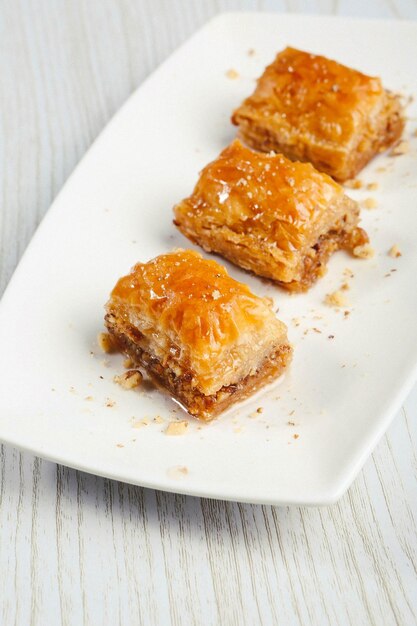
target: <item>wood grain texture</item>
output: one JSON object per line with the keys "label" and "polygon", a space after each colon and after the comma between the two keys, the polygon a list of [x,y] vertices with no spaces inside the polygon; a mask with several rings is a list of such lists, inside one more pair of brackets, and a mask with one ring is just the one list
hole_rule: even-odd
{"label": "wood grain texture", "polygon": [[[2,446],[0,457],[0,625],[158,624],[241,625],[269,624],[360,625],[417,625],[417,388],[345,497],[335,506],[327,508],[285,508],[242,505],[156,492],[90,476]],[[154,68],[210,17],[223,10],[265,10],[417,19],[417,0],[68,0],[8,0],[0,7],[0,201],[0,292],[3,291],[34,230],[70,172],[113,113]]]}

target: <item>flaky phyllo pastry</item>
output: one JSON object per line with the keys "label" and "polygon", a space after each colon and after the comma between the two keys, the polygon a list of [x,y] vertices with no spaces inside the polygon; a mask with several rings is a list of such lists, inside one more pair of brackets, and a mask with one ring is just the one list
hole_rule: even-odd
{"label": "flaky phyllo pastry", "polygon": [[402,106],[398,96],[384,89],[379,78],[368,76],[327,58],[286,47],[265,70],[259,79],[255,90],[233,114],[232,120],[239,128],[239,137],[248,145],[257,150],[280,152],[294,160],[309,161],[318,169],[341,181],[354,177],[372,157],[400,138],[404,125]]}
{"label": "flaky phyllo pastry", "polygon": [[174,208],[174,222],[182,233],[206,250],[218,253],[243,268],[276,281],[285,288],[298,291],[307,289],[325,271],[327,259],[335,250],[344,249],[354,252],[368,241],[366,233],[358,226],[359,208],[356,202],[346,196],[341,186],[327,175],[320,173],[310,164],[291,161],[281,155],[256,153],[236,140],[212,162],[204,168],[192,194]]}
{"label": "flaky phyllo pastry", "polygon": [[163,387],[193,415],[204,420],[209,420],[233,403],[247,396],[282,373],[291,357],[292,351],[287,339],[286,326],[276,318],[268,301],[252,294],[248,287],[231,278],[223,267],[214,261],[203,259],[199,253],[188,250],[178,250],[160,256],[147,263],[138,263],[129,274],[118,281],[106,306],[106,325],[120,349],[130,357],[136,366],[144,368],[153,380]]}

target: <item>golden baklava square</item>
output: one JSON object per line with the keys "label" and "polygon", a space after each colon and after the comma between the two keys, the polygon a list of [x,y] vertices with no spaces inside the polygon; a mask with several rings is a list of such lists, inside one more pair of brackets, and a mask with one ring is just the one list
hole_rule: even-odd
{"label": "golden baklava square", "polygon": [[174,207],[174,223],[184,235],[207,251],[218,253],[242,268],[275,281],[290,291],[305,291],[325,272],[327,260],[334,251],[342,249],[354,252],[369,241],[366,232],[359,227],[359,205],[346,195],[342,187],[327,175],[319,172],[309,163],[293,162],[282,155],[257,153],[235,140],[212,162],[204,168],[192,194]]}
{"label": "golden baklava square", "polygon": [[281,153],[294,160],[309,161],[319,170],[327,173],[339,181],[344,181],[353,177],[378,153],[394,143],[400,138],[404,125],[403,111],[399,96],[383,88],[380,78],[369,76],[324,57],[288,47],[278,54],[259,79],[255,90],[232,115],[232,122],[239,127],[239,136],[243,142],[257,150],[267,152],[271,150]]}
{"label": "golden baklava square", "polygon": [[210,420],[235,402],[246,397],[281,374],[291,358],[292,349],[288,341],[285,324],[276,318],[269,301],[253,294],[247,286],[231,278],[225,269],[215,261],[204,259],[199,253],[189,250],[177,250],[144,263],[138,263],[129,274],[118,281],[106,306],[106,325],[115,343],[130,359],[133,364],[144,369],[157,384],[164,388],[193,415],[203,420]]}

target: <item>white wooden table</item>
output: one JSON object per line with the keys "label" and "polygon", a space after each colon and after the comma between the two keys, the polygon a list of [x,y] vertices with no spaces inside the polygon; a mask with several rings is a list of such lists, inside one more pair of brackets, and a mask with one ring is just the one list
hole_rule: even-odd
{"label": "white wooden table", "polygon": [[[398,624],[409,626],[417,623],[417,387],[351,489],[336,506],[321,509],[264,507],[204,500],[152,491],[86,475],[3,446],[0,459],[0,625],[158,624],[167,625],[345,624]],[[417,0],[29,0],[4,0],[0,6],[0,204],[0,292],[4,289],[35,228],[76,163],[120,104],[167,55],[211,16],[222,10],[268,10],[417,19]]]}

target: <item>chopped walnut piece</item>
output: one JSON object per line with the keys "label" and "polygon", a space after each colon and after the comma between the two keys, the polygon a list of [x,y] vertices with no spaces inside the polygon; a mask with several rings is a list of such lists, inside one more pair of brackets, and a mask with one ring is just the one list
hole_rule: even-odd
{"label": "chopped walnut piece", "polygon": [[362,182],[358,179],[351,179],[344,182],[344,186],[349,188],[352,189],[360,189],[362,186]]}
{"label": "chopped walnut piece", "polygon": [[120,385],[124,389],[129,390],[138,387],[141,383],[143,379],[142,375],[139,371],[135,370],[130,370],[120,375],[114,376],[114,382]]}
{"label": "chopped walnut piece", "polygon": [[391,151],[390,154],[392,156],[397,156],[401,155],[406,154],[408,153],[410,149],[409,142],[407,141],[401,141],[400,143],[395,146],[394,147]]}
{"label": "chopped walnut piece", "polygon": [[373,209],[377,207],[379,205],[378,204],[375,198],[369,197],[370,198],[366,198],[362,203],[362,206],[367,209]]}
{"label": "chopped walnut piece", "polygon": [[353,253],[355,257],[366,259],[372,258],[374,256],[375,252],[374,250],[370,244],[365,244],[363,245],[357,246],[353,249]]}
{"label": "chopped walnut piece", "polygon": [[402,256],[402,254],[400,250],[396,244],[394,244],[390,249],[388,252],[388,255],[393,258],[397,258],[401,256]]}
{"label": "chopped walnut piece", "polygon": [[236,79],[239,77],[239,73],[234,69],[229,69],[226,73],[227,78],[232,79]]}
{"label": "chopped walnut piece", "polygon": [[97,337],[97,341],[99,346],[104,353],[110,353],[116,350],[115,342],[110,334],[105,332],[100,332]]}
{"label": "chopped walnut piece", "polygon": [[176,436],[185,434],[186,431],[189,425],[189,422],[185,420],[181,420],[183,421],[174,421],[170,422],[165,430],[165,434],[171,436]]}
{"label": "chopped walnut piece", "polygon": [[347,303],[345,297],[341,292],[342,291],[337,291],[327,294],[324,301],[326,305],[337,307],[347,306]]}

